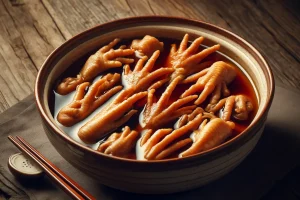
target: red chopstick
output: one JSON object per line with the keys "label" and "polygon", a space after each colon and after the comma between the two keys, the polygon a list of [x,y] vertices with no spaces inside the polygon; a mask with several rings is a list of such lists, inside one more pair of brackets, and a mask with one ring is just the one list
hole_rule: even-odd
{"label": "red chopstick", "polygon": [[80,186],[73,180],[62,171],[58,168],[46,158],[32,146],[22,138],[18,136],[16,138],[18,139],[16,139],[12,136],[8,136],[8,139],[17,147],[23,152],[33,159],[33,160],[37,162],[38,165],[42,167],[47,175],[65,191],[68,195],[74,199],[83,200],[95,200],[95,198]]}

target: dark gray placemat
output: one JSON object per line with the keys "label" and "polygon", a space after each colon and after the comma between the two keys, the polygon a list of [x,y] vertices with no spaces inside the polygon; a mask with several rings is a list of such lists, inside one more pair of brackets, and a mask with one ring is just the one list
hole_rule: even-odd
{"label": "dark gray placemat", "polygon": [[18,149],[6,139],[9,134],[22,136],[43,154],[93,195],[98,198],[105,199],[153,199],[153,198],[176,199],[258,199],[268,192],[276,182],[281,179],[296,166],[300,164],[300,122],[298,121],[300,114],[300,93],[289,91],[281,87],[276,87],[274,101],[270,111],[263,136],[254,150],[237,168],[227,175],[220,179],[206,186],[190,191],[175,194],[155,196],[133,194],[115,190],[101,185],[83,174],[73,167],[59,155],[49,142],[43,130],[38,113],[33,102],[33,97],[31,96],[10,109],[0,116],[0,136],[1,134],[0,157],[1,164],[0,171],[0,193],[3,196],[15,196],[16,200],[21,194],[25,199],[29,197],[33,199],[67,199],[66,195],[52,184],[47,177],[32,183],[26,182],[20,182],[11,176],[7,168],[7,160],[10,155],[18,152]]}

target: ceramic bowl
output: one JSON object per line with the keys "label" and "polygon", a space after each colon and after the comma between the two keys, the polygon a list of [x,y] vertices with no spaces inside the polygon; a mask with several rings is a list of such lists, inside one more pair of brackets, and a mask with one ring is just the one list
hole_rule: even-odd
{"label": "ceramic bowl", "polygon": [[[81,171],[94,178],[103,184],[120,190],[138,193],[154,194],[173,193],[193,189],[208,183],[219,178],[235,168],[253,149],[261,136],[272,100],[274,91],[274,80],[270,69],[266,61],[256,49],[246,41],[238,36],[222,28],[203,22],[180,18],[155,16],[150,17],[141,17],[122,19],[97,26],[79,34],[67,41],[54,51],[45,61],[38,74],[35,87],[35,96],[38,109],[42,118],[42,122],[47,136],[52,144],[61,155],[69,162]],[[205,36],[204,45],[210,46],[217,43],[221,44],[220,52],[232,58],[242,66],[242,70],[251,81],[256,93],[259,104],[257,113],[251,125],[243,132],[236,137],[215,148],[190,157],[157,161],[139,161],[109,156],[93,150],[78,143],[73,140],[57,126],[49,108],[49,98],[56,80],[71,64],[84,55],[117,37],[124,39],[142,37],[147,34],[159,37],[175,38],[181,40],[185,33],[189,33],[191,41],[200,36]]]}

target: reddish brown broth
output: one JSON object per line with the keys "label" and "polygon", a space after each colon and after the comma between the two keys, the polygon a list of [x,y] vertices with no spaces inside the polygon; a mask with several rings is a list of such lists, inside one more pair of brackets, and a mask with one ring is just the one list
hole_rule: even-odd
{"label": "reddish brown broth", "polygon": [[[252,101],[254,109],[250,114],[248,120],[244,121],[238,121],[232,118],[232,120],[236,125],[231,138],[239,134],[247,128],[253,119],[256,113],[258,108],[258,104],[256,96],[253,88],[250,82],[247,78],[231,60],[219,53],[213,53],[202,61],[214,61],[212,62],[220,61],[224,61],[236,66],[237,75],[234,81],[229,85],[229,89],[232,95],[242,94],[248,96]],[[168,57],[169,52],[171,44],[175,43],[179,45],[181,41],[177,40],[164,38],[159,38],[159,40],[164,42],[164,49],[161,53],[153,69],[154,70],[163,67],[171,67]],[[98,50],[94,50],[79,59],[68,68],[57,81],[57,85],[63,78],[70,77],[74,77],[77,75],[87,59],[91,55]],[[179,97],[190,85],[184,84],[186,85],[178,85],[174,91],[170,99],[169,104],[170,104],[179,98]],[[141,132],[142,129],[138,122],[139,122],[138,116],[140,115],[136,115],[131,118],[129,122],[122,127],[124,127],[127,125],[133,129]],[[141,111],[146,103],[146,97],[135,104],[135,108]],[[53,115],[54,112],[54,93],[49,94],[50,109]],[[166,88],[164,87],[157,90],[155,94],[158,100],[162,93]],[[104,74],[115,72],[122,73],[123,68],[118,68],[120,69],[116,69],[104,72]],[[136,159],[136,155],[135,151],[130,153],[127,158]],[[163,127],[173,127],[175,121]],[[131,41],[124,41],[122,44],[128,45]],[[207,103],[207,101],[200,106],[204,108]],[[170,157],[177,157],[178,153],[176,153]],[[115,132],[121,131],[121,127]],[[204,48],[202,45],[200,50]],[[56,84],[53,89],[55,91]],[[134,64],[130,67],[133,68]]]}

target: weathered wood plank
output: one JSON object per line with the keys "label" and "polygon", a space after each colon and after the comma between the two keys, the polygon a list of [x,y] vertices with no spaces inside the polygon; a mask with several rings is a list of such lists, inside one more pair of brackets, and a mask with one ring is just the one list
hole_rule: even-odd
{"label": "weathered wood plank", "polygon": [[209,23],[211,23],[226,29],[232,31],[231,28],[231,26],[229,22],[223,19],[223,17],[218,10],[216,10],[214,6],[211,6],[211,4],[204,1],[200,1],[192,0],[190,2],[190,4],[192,4],[193,9],[197,11],[197,13],[201,13],[202,16],[204,16],[203,20]]}
{"label": "weathered wood plank", "polygon": [[13,1],[11,2],[4,0],[0,2],[0,64],[1,68],[0,79],[0,112],[2,112],[27,96],[33,92],[35,78],[38,69],[53,49],[57,47],[65,40],[47,11],[41,3],[37,0],[29,1]]}
{"label": "weathered wood plank", "polygon": [[[154,1],[140,0],[142,1],[128,0],[104,0],[100,1],[94,0],[84,2],[76,0],[54,1],[42,0],[45,6],[58,25],[64,35],[69,37],[98,24],[126,17],[152,15],[166,15],[198,19],[203,20],[207,20],[204,13],[199,13],[198,10],[193,9],[193,5],[184,1],[172,1],[166,0]],[[89,12],[85,11],[89,10]]]}
{"label": "weathered wood plank", "polygon": [[149,6],[150,2],[147,0],[142,0],[138,1],[132,0],[126,0],[126,2],[131,12],[134,16],[151,15],[155,15],[155,13],[152,8],[152,7]]}
{"label": "weathered wood plank", "polygon": [[259,0],[253,1],[231,1],[205,0],[201,1],[193,0],[179,0],[175,1],[167,0],[92,0],[88,1],[72,0],[61,1],[57,0],[26,0],[14,1],[2,0],[0,7],[0,39],[5,40],[0,46],[0,65],[4,70],[0,77],[0,112],[11,106],[32,92],[36,71],[51,51],[65,40],[80,32],[99,24],[126,17],[149,15],[166,15],[183,17],[207,21],[227,29],[241,36],[250,42],[262,52],[269,62],[273,70],[276,81],[280,82],[287,87],[300,88],[299,52],[300,30],[299,22],[300,16],[299,11],[300,4],[295,1],[263,1]]}
{"label": "weathered wood plank", "polygon": [[[206,1],[207,4],[210,3],[214,13],[218,12],[221,17],[230,25],[232,31],[243,37],[255,46],[267,59],[274,73],[275,80],[281,82],[288,87],[300,88],[300,78],[299,61],[295,58],[294,54],[298,54],[297,50],[299,45],[298,41],[291,38],[287,39],[287,45],[290,45],[289,50],[283,47],[281,43],[279,43],[279,36],[286,34],[285,30],[278,28],[272,18],[267,18],[263,12],[252,3],[246,0],[236,4],[236,1],[216,1]],[[288,12],[284,8],[281,12]],[[295,43],[295,46],[290,43]],[[289,52],[292,51],[293,55]],[[232,5],[229,8],[228,5]]]}
{"label": "weathered wood plank", "polygon": [[0,64],[1,68],[0,79],[0,90],[1,94],[0,103],[0,107],[1,111],[5,110],[16,103],[20,100],[25,97],[32,92],[33,84],[35,76],[37,72],[35,67],[23,46],[22,38],[20,34],[17,30],[15,25],[11,17],[4,6],[3,2],[0,2],[0,14],[1,12],[0,20],[1,24],[0,29],[1,34],[0,37]]}
{"label": "weathered wood plank", "polygon": [[[266,56],[272,67],[277,81],[281,82],[285,85],[300,88],[299,82],[300,72],[298,69],[299,62],[297,53],[299,49],[299,45],[295,43],[293,37],[283,37],[291,32],[292,30],[278,29],[278,24],[283,24],[283,21],[277,22],[273,16],[265,12],[265,8],[258,3],[247,1],[238,2],[232,1],[221,2],[219,1],[171,1],[164,0],[146,1],[111,1],[107,0],[101,1],[90,1],[83,3],[77,0],[61,1],[50,1],[44,0],[47,9],[52,11],[51,16],[55,11],[56,16],[55,20],[65,24],[64,29],[73,35],[89,27],[97,24],[124,17],[145,15],[149,14],[162,15],[167,15],[183,17],[194,18],[207,21],[233,31],[248,40],[262,52]],[[288,15],[288,11],[283,8],[281,9],[288,20],[294,17]],[[282,65],[286,65],[283,71]],[[89,8],[89,12],[85,11]],[[229,4],[233,6],[228,7]]]}
{"label": "weathered wood plank", "polygon": [[[259,0],[255,5],[255,7],[257,7],[262,10],[263,14],[269,15],[269,18],[273,18],[272,20],[277,23],[277,28],[287,32],[289,34],[284,37],[290,38],[288,37],[292,37],[300,42],[300,25],[299,23],[300,19],[300,15],[299,11],[300,7],[300,2],[294,0],[294,6],[293,4],[294,10],[298,8],[298,12],[297,13],[298,17],[290,13],[287,7],[289,5],[284,5],[284,1],[279,3],[278,1],[266,0]],[[266,21],[270,23],[270,20]]]}
{"label": "weathered wood plank", "polygon": [[42,1],[46,8],[52,16],[55,21],[63,34],[67,39],[79,33],[100,23],[103,23],[114,19],[111,13],[106,10],[106,8],[101,5],[100,1],[76,1],[72,0],[60,1],[50,1],[42,0]]}
{"label": "weathered wood plank", "polygon": [[37,68],[39,68],[46,58],[52,51],[55,48],[61,44],[64,40],[64,39],[59,32],[55,26],[51,18],[40,2],[36,0],[32,1],[28,0],[29,1],[24,1],[24,4],[20,6],[14,6],[8,1],[3,1],[4,6],[20,34],[21,36],[22,42],[27,51],[34,63]]}

